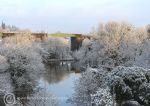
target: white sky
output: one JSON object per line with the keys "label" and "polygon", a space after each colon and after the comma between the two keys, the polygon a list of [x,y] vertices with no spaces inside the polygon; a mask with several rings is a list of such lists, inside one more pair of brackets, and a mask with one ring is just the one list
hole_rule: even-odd
{"label": "white sky", "polygon": [[29,28],[35,31],[39,31],[43,30],[50,33],[58,31],[70,33],[87,33],[91,31],[92,27],[96,26],[100,23],[102,22],[115,21],[126,21],[131,23],[135,25],[136,26],[142,26],[150,23],[150,16],[149,12],[150,8],[150,0],[0,0],[0,21],[3,21],[2,20],[7,24],[12,24],[22,28]]}

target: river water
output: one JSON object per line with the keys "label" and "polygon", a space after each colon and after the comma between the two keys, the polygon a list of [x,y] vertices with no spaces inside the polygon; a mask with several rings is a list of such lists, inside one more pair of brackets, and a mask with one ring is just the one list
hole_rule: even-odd
{"label": "river water", "polygon": [[[53,102],[44,103],[46,102],[44,99],[50,96],[56,102],[58,106],[70,106],[72,105],[66,102],[69,97],[71,97],[74,92],[74,81],[80,78],[80,72],[79,68],[75,67],[71,62],[62,62],[60,63],[52,63],[48,65],[46,65],[46,71],[40,73],[39,77],[38,75],[36,81],[34,81],[36,84],[29,87],[30,86],[26,85],[23,88],[19,89],[15,89],[17,88],[15,84],[12,84],[11,78],[9,73],[0,74],[0,90],[5,90],[5,92],[1,91],[0,92],[1,97],[0,102],[0,106],[5,106],[5,104],[3,101],[4,96],[5,94],[10,92],[14,94],[16,99],[17,99],[17,103],[20,105],[12,105],[15,106],[57,106],[55,105],[51,105],[52,103]],[[36,98],[37,99],[37,97],[41,99],[40,97],[43,97],[43,93],[45,98],[42,100],[33,100]],[[12,98],[7,98],[10,99],[10,104]],[[39,89],[40,93],[36,91]],[[34,97],[35,98],[28,98],[30,97]],[[51,100],[46,100],[49,101]],[[28,89],[25,89],[26,88]],[[51,96],[52,95],[54,96]]]}
{"label": "river water", "polygon": [[39,86],[43,88],[47,92],[49,92],[55,95],[57,100],[58,100],[59,104],[59,106],[71,106],[71,104],[67,103],[66,102],[69,96],[70,98],[74,92],[74,81],[78,79],[79,79],[80,75],[80,73],[79,69],[75,68],[74,69],[71,65],[71,63],[65,63],[61,64],[61,63],[56,65],[54,64],[52,64],[45,69],[47,69],[46,73],[44,73],[41,77],[39,81]]}

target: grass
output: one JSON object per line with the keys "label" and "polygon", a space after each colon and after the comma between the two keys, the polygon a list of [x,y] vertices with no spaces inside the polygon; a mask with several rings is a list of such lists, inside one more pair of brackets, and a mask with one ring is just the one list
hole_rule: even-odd
{"label": "grass", "polygon": [[56,33],[52,34],[48,34],[49,36],[60,37],[76,37],[78,35],[73,34],[61,33]]}
{"label": "grass", "polygon": [[[59,37],[77,37],[81,35],[78,35],[66,33],[54,33],[52,34],[48,34],[48,36]],[[3,35],[0,31],[0,37],[1,39]]]}

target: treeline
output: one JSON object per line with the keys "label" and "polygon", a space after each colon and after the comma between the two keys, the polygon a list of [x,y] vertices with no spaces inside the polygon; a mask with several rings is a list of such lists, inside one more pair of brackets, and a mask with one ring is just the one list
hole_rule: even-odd
{"label": "treeline", "polygon": [[14,25],[12,25],[6,24],[6,23],[2,21],[0,27],[0,32],[33,32],[29,29],[22,29]]}
{"label": "treeline", "polygon": [[146,60],[144,60],[145,53],[149,53],[148,48],[150,47],[149,43],[150,33],[150,27],[149,25],[145,27],[135,27],[131,24],[123,22],[109,22],[105,24],[100,24],[98,28],[93,32],[90,34],[96,39],[91,40],[87,39],[84,40],[83,43],[82,47],[80,49],[74,53],[74,58],[80,62],[85,65],[89,64],[91,67],[94,66],[98,67],[102,65],[111,67],[115,67],[120,65],[129,66],[137,65],[140,61],[140,59],[142,59],[141,62],[143,62],[143,65]]}
{"label": "treeline", "polygon": [[0,28],[1,31],[18,31],[20,29],[14,25],[8,25],[2,21]]}
{"label": "treeline", "polygon": [[[85,39],[81,48],[77,51],[73,55],[75,59],[79,61],[79,63],[83,65],[87,68],[86,71],[81,74],[81,78],[75,82],[75,92],[71,98],[67,101],[75,105],[80,106],[150,106],[150,69],[149,71],[150,65],[150,26],[140,27],[135,27],[131,24],[122,22],[109,22],[105,24],[101,24],[92,34],[95,39],[91,40]],[[111,69],[107,69],[111,67]]]}

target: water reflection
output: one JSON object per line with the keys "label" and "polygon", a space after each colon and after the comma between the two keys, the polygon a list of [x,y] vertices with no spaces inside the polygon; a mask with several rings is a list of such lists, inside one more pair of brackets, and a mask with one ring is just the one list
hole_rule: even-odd
{"label": "water reflection", "polygon": [[46,67],[47,71],[46,69],[46,74],[44,75],[44,79],[50,84],[55,84],[61,81],[66,79],[71,73],[80,73],[79,69],[74,70],[76,69],[72,67],[73,65],[73,63],[67,62],[59,62],[57,63],[51,63],[48,65]]}
{"label": "water reflection", "polygon": [[64,62],[66,63],[52,63],[47,66],[47,70],[45,74],[41,78],[39,82],[39,86],[45,88],[45,91],[48,92],[53,92],[54,96],[55,94],[56,96],[59,101],[60,106],[69,106],[72,104],[67,104],[66,102],[68,98],[68,97],[72,95],[74,91],[74,81],[78,79],[80,76],[79,69],[75,70],[77,68],[73,67],[73,63],[68,63]]}

